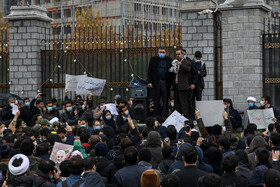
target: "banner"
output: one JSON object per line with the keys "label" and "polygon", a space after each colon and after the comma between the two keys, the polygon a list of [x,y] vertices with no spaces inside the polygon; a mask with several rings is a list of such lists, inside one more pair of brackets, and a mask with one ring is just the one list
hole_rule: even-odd
{"label": "banner", "polygon": [[166,127],[168,127],[168,125],[174,125],[177,131],[178,133],[183,126],[184,128],[184,122],[188,120],[188,119],[183,116],[178,112],[175,110],[166,120],[162,125]]}
{"label": "banner", "polygon": [[112,103],[107,104],[103,105],[106,106],[106,110],[109,110],[113,116],[113,113],[115,115],[119,115],[119,114],[116,109],[116,105]]}
{"label": "banner", "polygon": [[270,109],[263,109],[251,110],[247,110],[247,111],[249,118],[250,123],[252,123],[256,124],[258,129],[267,129],[268,125],[275,122],[271,119],[275,118],[274,113],[272,108],[268,108]]}
{"label": "banner", "polygon": [[67,89],[69,91],[76,91],[77,85],[80,78],[85,78],[88,76],[86,75],[71,75],[65,74],[65,89]]}
{"label": "banner", "polygon": [[102,92],[106,82],[106,80],[94,78],[88,77],[83,77],[79,79],[76,90],[76,94],[85,95],[90,94],[94,96],[100,96]]}
{"label": "banner", "polygon": [[204,123],[205,127],[211,127],[216,124],[223,125],[224,125],[224,117],[223,119],[224,107],[223,100],[214,100],[212,101],[196,101],[196,110],[197,108],[200,112],[200,116],[202,119]]}

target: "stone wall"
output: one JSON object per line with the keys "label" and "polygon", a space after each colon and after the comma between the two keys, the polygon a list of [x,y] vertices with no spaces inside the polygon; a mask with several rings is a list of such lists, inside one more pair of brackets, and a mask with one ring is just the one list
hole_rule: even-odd
{"label": "stone wall", "polygon": [[268,8],[257,5],[248,7],[244,6],[236,8],[229,7],[221,9],[222,13],[223,45],[223,94],[224,98],[230,98],[233,100],[235,108],[242,112],[248,107],[245,99],[249,96],[255,96],[259,101],[263,91],[262,68],[262,43],[261,34],[264,30],[264,22],[265,16],[268,12]]}
{"label": "stone wall", "polygon": [[[40,50],[41,43],[49,34],[49,26],[51,19],[47,17],[46,10],[36,6],[32,6],[28,7],[17,7],[11,8],[11,14],[6,17],[9,21],[9,52],[10,60],[9,58],[10,79],[11,83],[10,88],[10,93],[16,94],[22,97],[33,97],[36,95],[36,91],[41,89],[41,59]],[[20,93],[24,90],[24,94]]]}
{"label": "stone wall", "polygon": [[204,78],[205,82],[205,88],[203,92],[202,100],[215,100],[215,96],[214,65],[214,44],[214,19],[212,14],[206,15],[198,15],[196,11],[194,12],[182,12],[182,35],[183,33],[182,42],[183,48],[187,50],[188,56],[192,59],[196,51],[201,51],[203,56],[202,60],[206,63],[207,71],[207,76]]}

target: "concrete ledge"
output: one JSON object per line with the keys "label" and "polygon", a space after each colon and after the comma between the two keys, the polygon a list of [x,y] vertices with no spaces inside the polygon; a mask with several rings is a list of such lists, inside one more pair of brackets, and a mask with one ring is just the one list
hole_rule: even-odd
{"label": "concrete ledge", "polygon": [[178,10],[181,12],[198,12],[205,9],[215,10],[217,6],[216,1],[217,0],[211,0],[199,1],[196,0],[192,1],[185,1],[182,8]]}
{"label": "concrete ledge", "polygon": [[43,21],[52,22],[53,20],[52,18],[48,17],[47,12],[47,10],[48,9],[37,6],[31,5],[33,6],[12,6],[10,10],[10,14],[4,18],[10,21],[11,20],[39,20]]}
{"label": "concrete ledge", "polygon": [[223,11],[229,10],[233,10],[240,9],[238,10],[247,9],[261,9],[265,11],[270,12],[272,9],[272,7],[265,3],[261,2],[244,2],[246,3],[234,4],[236,3],[226,4],[222,4],[218,6],[218,10]]}

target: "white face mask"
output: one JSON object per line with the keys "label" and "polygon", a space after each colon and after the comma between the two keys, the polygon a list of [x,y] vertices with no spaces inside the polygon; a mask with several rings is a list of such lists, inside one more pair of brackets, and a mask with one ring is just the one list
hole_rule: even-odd
{"label": "white face mask", "polygon": [[110,115],[108,116],[106,116],[107,121],[108,120],[111,120],[112,116]]}
{"label": "white face mask", "polygon": [[226,127],[224,125],[222,128],[222,131],[226,132]]}
{"label": "white face mask", "polygon": [[174,107],[174,102],[171,102],[171,107]]}
{"label": "white face mask", "polygon": [[195,59],[195,62],[200,62],[200,60]]}
{"label": "white face mask", "polygon": [[4,127],[1,129],[2,134],[3,132],[3,131],[7,129],[8,128]]}
{"label": "white face mask", "polygon": [[13,107],[14,105],[14,103],[10,103],[10,106]]}
{"label": "white face mask", "polygon": [[263,106],[265,105],[265,102],[264,101],[260,101],[260,105]]}
{"label": "white face mask", "polygon": [[129,111],[127,110],[123,113],[127,116],[129,115]]}
{"label": "white face mask", "polygon": [[158,127],[158,124],[155,120],[155,127]]}
{"label": "white face mask", "polygon": [[228,108],[227,107],[227,105],[224,105],[224,109]]}
{"label": "white face mask", "polygon": [[67,137],[64,137],[62,140],[63,144],[64,143],[67,141]]}

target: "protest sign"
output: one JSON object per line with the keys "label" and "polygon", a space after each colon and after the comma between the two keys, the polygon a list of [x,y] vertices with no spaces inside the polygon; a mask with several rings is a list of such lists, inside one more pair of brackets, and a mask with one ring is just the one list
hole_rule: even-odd
{"label": "protest sign", "polygon": [[268,108],[270,109],[263,109],[251,110],[247,110],[248,115],[250,123],[252,123],[256,124],[258,129],[265,129],[267,128],[269,124],[273,123],[275,122],[271,119],[275,118],[274,113],[272,108]]}
{"label": "protest sign", "polygon": [[178,112],[175,110],[166,120],[163,124],[163,126],[168,127],[168,125],[174,125],[177,131],[178,133],[183,126],[184,128],[184,121],[185,121],[189,120],[183,116]]}
{"label": "protest sign", "polygon": [[12,110],[12,114],[15,115],[17,114],[15,113],[17,113],[19,109],[17,105],[15,104],[14,103]]}
{"label": "protest sign", "polygon": [[76,90],[76,94],[85,95],[90,94],[94,96],[100,96],[102,92],[106,82],[106,80],[94,78],[88,77],[83,77],[79,79]]}
{"label": "protest sign", "polygon": [[223,112],[224,114],[224,105],[222,100],[214,100],[212,101],[197,101],[196,104],[196,110],[197,108],[200,112],[200,115],[204,123],[205,127],[211,127],[216,124],[223,125],[224,123]]}
{"label": "protest sign", "polygon": [[66,74],[65,77],[65,89],[67,89],[69,91],[76,91],[77,85],[80,78],[85,78],[88,76],[86,75],[70,75]]}
{"label": "protest sign", "polygon": [[69,158],[69,157],[71,154],[74,146],[72,145],[65,144],[57,142],[55,142],[50,158],[50,160],[54,161],[56,165],[56,167],[59,167],[60,163],[66,159]]}
{"label": "protest sign", "polygon": [[106,106],[106,110],[108,110],[112,113],[110,114],[119,115],[116,109],[116,105],[112,103],[107,104],[103,105]]}

